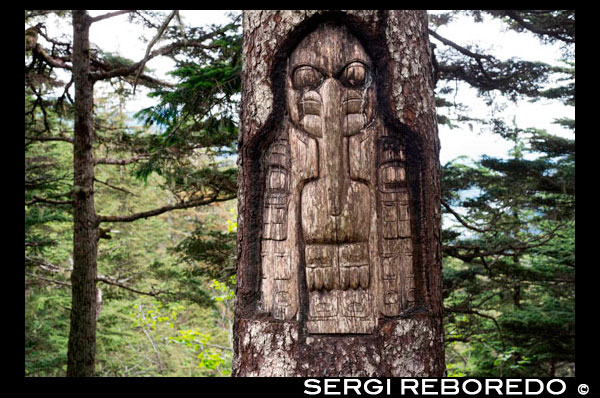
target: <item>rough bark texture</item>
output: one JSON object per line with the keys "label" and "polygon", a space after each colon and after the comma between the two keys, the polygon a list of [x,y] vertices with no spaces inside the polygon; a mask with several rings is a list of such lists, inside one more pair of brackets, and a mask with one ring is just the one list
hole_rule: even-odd
{"label": "rough bark texture", "polygon": [[92,150],[93,138],[92,112],[93,104],[93,84],[90,78],[89,43],[89,31],[90,21],[86,11],[73,10],[73,75],[75,87],[74,156],[73,220],[74,224],[73,244],[73,270],[71,275],[72,295],[68,356],[67,376],[93,376],[94,372],[96,317],[96,280],[97,246],[97,225],[95,217],[93,184],[94,176],[94,162]]}
{"label": "rough bark texture", "polygon": [[[426,13],[417,11],[248,11],[244,13],[244,57],[239,166],[238,277],[234,331],[234,376],[442,376],[444,372],[441,279],[439,153]],[[322,110],[323,127],[301,120],[285,102],[296,101],[290,85],[290,67],[299,56],[311,66],[319,61],[294,51],[306,36],[325,26],[341,26],[360,42],[353,48],[364,47],[366,57],[353,53],[372,73],[376,105],[372,125],[380,133],[371,133],[361,124],[358,131],[337,131],[336,125],[327,123],[338,116]],[[402,151],[401,173],[408,201],[406,229],[399,223],[396,232],[383,231],[380,198],[376,193],[376,158],[380,157],[373,143],[365,152],[351,141],[356,137],[363,137],[361,142],[369,142],[369,133],[372,139],[399,140]],[[337,327],[330,322],[316,322],[312,309],[316,295],[326,295],[338,289],[342,302],[346,293],[374,298],[372,321]],[[410,284],[400,288],[399,298],[389,301],[382,299],[385,289],[382,260],[372,249],[394,234],[410,243],[409,271]],[[354,251],[369,260],[352,265],[358,271],[345,277],[343,272],[351,269],[338,266],[337,283],[310,261],[311,252],[323,245],[339,250],[336,258],[343,258],[343,250]],[[368,203],[349,212],[344,228],[333,227],[335,239],[329,237],[318,208],[331,208],[330,214],[339,214],[351,202]],[[291,143],[296,135],[316,154],[318,172],[293,179],[307,171],[293,165],[303,158]],[[355,171],[348,159],[362,154],[373,167]],[[303,70],[297,79],[310,85],[312,72]],[[274,215],[282,202],[290,204],[286,216]],[[335,76],[341,80],[344,73],[357,78],[362,73],[359,67]],[[276,218],[291,224],[285,231],[269,221]],[[290,192],[287,202],[278,197],[283,187]],[[335,90],[325,86],[320,92],[339,97]],[[277,293],[290,292],[290,297],[279,301]],[[291,244],[299,254],[294,258],[293,250],[285,260]],[[323,65],[324,76],[332,78],[334,69],[328,73]],[[349,175],[335,181],[332,175]],[[365,213],[372,220],[362,223]],[[288,151],[292,160],[290,165],[285,156]],[[348,190],[349,184],[356,184],[355,190]],[[303,107],[315,105],[309,101]]]}

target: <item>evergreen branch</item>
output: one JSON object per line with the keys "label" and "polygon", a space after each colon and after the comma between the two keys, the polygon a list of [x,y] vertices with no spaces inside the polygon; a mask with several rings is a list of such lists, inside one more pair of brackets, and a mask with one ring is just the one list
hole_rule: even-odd
{"label": "evergreen branch", "polygon": [[[113,77],[118,77],[128,81],[131,85],[134,77],[133,74],[136,70],[136,66],[140,65],[137,63],[126,66],[122,66],[116,67],[109,64],[98,58],[96,53],[91,53],[91,66],[95,71],[90,73],[90,78],[94,81],[109,79]],[[138,78],[148,84],[159,86],[173,87],[173,84],[166,82],[145,74],[141,74]]]}
{"label": "evergreen branch", "polygon": [[137,294],[145,295],[155,297],[161,294],[168,293],[165,291],[155,291],[145,292],[124,284],[117,280],[101,275],[96,276],[96,281],[119,287]]}
{"label": "evergreen branch", "polygon": [[507,244],[508,249],[519,251],[523,251],[534,248],[542,246],[549,242],[553,238],[554,238],[557,231],[563,228],[565,228],[565,224],[559,224],[545,235],[536,236],[529,240],[525,241],[517,241],[517,244]]}
{"label": "evergreen branch", "polygon": [[100,164],[121,165],[126,165],[138,162],[139,161],[144,160],[149,158],[149,154],[143,154],[141,155],[137,155],[133,157],[124,159],[101,158],[95,159],[95,164]]}
{"label": "evergreen branch", "polygon": [[46,271],[51,272],[61,272],[62,270],[60,267],[53,264],[42,258],[37,258],[25,256],[25,265],[35,265]]}
{"label": "evergreen branch", "polygon": [[[494,56],[475,53],[466,48],[455,43],[441,36],[436,32],[430,29],[429,28],[429,33],[444,44],[452,47],[464,55],[465,55],[474,59],[484,77],[490,81],[495,81],[487,72],[483,64],[482,60],[485,59],[493,63],[495,60]],[[439,63],[436,69],[440,69]]]}
{"label": "evergreen branch", "polygon": [[34,141],[39,141],[43,142],[48,141],[61,141],[68,142],[72,144],[74,142],[73,138],[67,137],[59,137],[39,136],[34,136],[36,137],[30,136],[25,136],[26,141],[27,140]]}
{"label": "evergreen branch", "polygon": [[[565,227],[565,225],[560,224],[544,235],[537,236],[526,241],[515,241],[487,251],[482,251],[480,246],[443,245],[443,252],[448,255],[459,259],[465,262],[471,262],[475,258],[496,255],[513,255],[513,253],[507,253],[507,251],[513,251],[521,253],[527,250],[542,246],[548,243],[551,239],[555,237],[557,231]],[[461,254],[457,250],[464,250],[471,251],[471,253]]]}
{"label": "evergreen branch", "polygon": [[108,182],[102,181],[94,177],[94,181],[98,182],[111,188],[134,196],[140,196],[136,194],[125,189],[109,184]]}
{"label": "evergreen branch", "polygon": [[66,64],[64,59],[59,58],[50,56],[40,45],[38,42],[32,49],[32,55],[36,56],[44,61],[49,65],[55,67],[70,70],[72,70],[72,66]]}
{"label": "evergreen branch", "polygon": [[71,48],[72,43],[70,42],[62,42],[58,40],[54,39],[50,37],[41,30],[43,29],[38,29],[35,31],[47,41],[55,45],[59,46],[63,46],[67,48],[67,50]]}
{"label": "evergreen branch", "polygon": [[501,290],[501,291],[491,294],[487,297],[483,298],[479,303],[474,306],[477,308],[481,308],[481,307],[484,303],[497,296],[502,297],[502,295],[507,291],[505,290]]}
{"label": "evergreen branch", "polygon": [[514,10],[505,10],[505,14],[510,18],[516,22],[522,27],[532,32],[537,34],[550,36],[559,40],[569,43],[575,43],[575,40],[564,36],[556,32],[538,27],[533,24],[526,21]]}
{"label": "evergreen branch", "polygon": [[228,351],[233,351],[232,348],[215,344],[209,343],[204,343],[204,346],[217,348],[220,349]]}
{"label": "evergreen branch", "polygon": [[134,12],[137,10],[119,10],[121,11],[117,11],[104,14],[94,17],[90,18],[90,24],[96,22],[109,18],[128,13]]}
{"label": "evergreen branch", "polygon": [[164,46],[152,52],[139,61],[131,65],[112,69],[106,66],[107,70],[103,72],[96,72],[91,74],[91,78],[94,80],[102,80],[114,77],[119,77],[128,76],[134,73],[142,66],[154,57],[168,55],[180,48],[187,47],[194,47],[208,49],[218,48],[218,46],[208,45],[203,44],[204,41],[218,35],[226,32],[231,27],[230,24],[218,29],[199,38],[193,41],[177,41]]}
{"label": "evergreen branch", "polygon": [[33,196],[33,200],[29,202],[25,202],[25,205],[29,206],[30,205],[37,203],[41,203],[57,205],[71,205],[73,204],[73,200],[68,200],[62,201],[58,200],[54,200],[46,198],[42,198],[35,196]]}
{"label": "evergreen branch", "polygon": [[[158,56],[168,55],[169,54],[179,47],[183,47],[183,43],[172,43],[152,52],[145,58],[131,65],[110,69],[110,67],[105,64],[103,64],[106,70],[102,72],[95,72],[91,74],[92,79],[96,81],[99,80],[103,80],[115,77],[125,77],[134,74],[137,70],[151,59]],[[146,75],[139,76],[164,84],[158,80]],[[197,43],[197,46],[204,46],[200,43]],[[98,62],[102,64],[99,60]]]}
{"label": "evergreen branch", "polygon": [[29,19],[42,16],[47,16],[52,13],[56,13],[64,11],[65,10],[25,10],[25,22],[29,21],[27,20]]}
{"label": "evergreen branch", "polygon": [[158,31],[154,38],[150,42],[147,47],[146,52],[144,58],[139,62],[139,66],[133,84],[133,94],[135,94],[138,79],[144,67],[149,59],[150,52],[155,43],[160,39],[170,22],[177,13],[177,10],[173,10],[158,30]]}
{"label": "evergreen branch", "polygon": [[[139,79],[147,84],[150,84],[155,86],[170,87],[175,87],[175,85],[171,83],[161,80],[145,74],[139,75]],[[129,75],[130,76],[122,76],[128,83],[133,84],[133,76]]]}
{"label": "evergreen branch", "polygon": [[467,223],[462,217],[449,206],[446,202],[442,200],[441,203],[447,210],[449,212],[464,226],[469,229],[482,233],[493,231],[491,228],[482,228],[476,227]]}
{"label": "evergreen branch", "polygon": [[42,112],[43,118],[44,128],[43,132],[50,132],[50,127],[49,125],[47,112],[45,108],[44,103],[42,96],[31,82],[28,82],[28,85],[32,91],[36,96],[36,100],[33,105],[30,111],[26,112],[25,115],[31,114],[32,118],[32,122],[34,120],[35,116],[34,117],[36,107],[39,105],[40,109]]}
{"label": "evergreen branch", "polygon": [[97,223],[106,222],[131,222],[140,219],[144,219],[162,214],[171,210],[184,209],[205,205],[213,203],[227,201],[235,198],[235,194],[220,198],[218,198],[216,194],[209,197],[205,197],[175,204],[176,205],[168,205],[160,208],[124,216],[107,216],[97,215]]}
{"label": "evergreen branch", "polygon": [[199,40],[191,41],[184,40],[180,41],[176,41],[166,45],[159,50],[165,54],[160,55],[165,55],[179,49],[188,47],[199,48],[207,50],[220,48],[220,46],[218,45],[202,44],[203,41],[207,40],[207,36],[211,35],[206,35],[205,37]]}
{"label": "evergreen branch", "polygon": [[[24,184],[26,189],[34,189],[45,186],[47,184],[54,182],[60,182],[64,180],[64,178],[60,176],[52,177],[44,175],[36,178],[30,178],[28,179],[26,174]],[[26,165],[26,173],[28,168]],[[60,197],[58,196],[52,196],[55,197]],[[60,196],[65,196],[64,194]]]}
{"label": "evergreen branch", "polygon": [[497,321],[494,317],[480,312],[469,308],[450,307],[443,310],[445,311],[455,313],[470,314],[492,320],[496,327],[497,328],[501,343],[502,343],[503,348],[504,352],[506,349],[503,336],[501,330],[500,326]]}
{"label": "evergreen branch", "polygon": [[54,240],[48,240],[50,241],[38,242],[30,242],[26,241],[25,243],[25,247],[42,247],[46,245],[54,244],[57,242]]}
{"label": "evergreen branch", "polygon": [[26,275],[37,279],[40,280],[56,284],[64,286],[71,287],[71,284],[67,282],[59,281],[52,279],[46,278],[36,275],[35,274],[26,272]]}
{"label": "evergreen branch", "polygon": [[68,91],[74,82],[74,80],[72,76],[68,84],[66,84],[62,95],[58,98],[56,103],[58,108],[59,107],[63,104],[65,98],[67,98],[71,104],[72,105],[74,105],[74,101],[71,97]]}
{"label": "evergreen branch", "polygon": [[436,32],[430,29],[429,30],[429,34],[436,38],[444,44],[454,48],[464,55],[468,56],[475,59],[479,61],[482,59],[486,59],[492,61],[494,60],[494,57],[490,55],[486,55],[474,53],[466,48],[459,45],[441,36]]}

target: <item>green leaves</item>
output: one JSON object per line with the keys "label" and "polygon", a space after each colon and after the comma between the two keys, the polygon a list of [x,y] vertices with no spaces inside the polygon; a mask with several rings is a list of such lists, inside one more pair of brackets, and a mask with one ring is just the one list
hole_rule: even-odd
{"label": "green leaves", "polygon": [[[214,90],[218,90],[230,95],[239,91],[241,82],[240,80],[241,64],[232,65],[228,62],[220,62],[215,62],[208,66],[203,66],[195,64],[190,64],[182,63],[177,70],[170,73],[181,80],[178,84],[178,89],[183,90],[196,90],[202,92],[209,92]],[[163,99],[168,102],[177,99],[176,91],[170,94],[164,93]]]}
{"label": "green leaves", "polygon": [[47,288],[44,294],[36,294],[30,283],[26,296],[25,321],[25,372],[27,376],[64,376],[62,365],[66,366],[67,338],[69,323],[70,291],[63,288]]}
{"label": "green leaves", "polygon": [[178,253],[180,261],[187,263],[191,266],[190,271],[191,275],[200,276],[205,276],[221,281],[225,281],[233,276],[235,271],[236,245],[236,235],[233,230],[225,233],[218,230],[214,230],[206,227],[205,223],[199,223],[190,236],[184,239],[174,248],[174,252]]}
{"label": "green leaves", "polygon": [[221,294],[212,298],[218,302],[232,301],[234,299],[235,291],[232,287],[234,287],[236,283],[236,277],[237,276],[233,275],[228,278],[227,283],[222,283],[217,280],[213,279],[210,284],[210,287]]}
{"label": "green leaves", "polygon": [[[197,368],[211,375],[217,375],[228,376],[231,372],[232,349],[229,345],[225,346],[217,340],[214,335],[204,332],[197,328],[177,329],[177,333],[168,337],[168,342],[176,344],[183,345],[194,355],[197,360]],[[212,297],[220,306],[220,314],[225,316],[228,322],[231,322],[230,316],[234,297],[234,292],[230,284],[235,284],[235,277],[231,277],[227,283],[222,283],[216,280],[212,280],[209,285],[213,292],[217,294]]]}
{"label": "green leaves", "polygon": [[[219,350],[210,346],[212,338],[209,334],[201,333],[195,329],[190,329],[186,330],[179,330],[176,336],[170,336],[169,341],[173,343],[185,344],[196,356],[199,359],[197,367],[201,369],[216,370],[223,366],[227,361],[222,355],[222,350]],[[226,375],[230,374],[230,370],[225,370]]]}
{"label": "green leaves", "polygon": [[[194,53],[194,59],[184,58],[177,61],[177,68],[169,74],[178,78],[178,82],[173,89],[155,90],[150,96],[160,98],[160,105],[142,110],[136,116],[143,119],[147,125],[157,124],[170,136],[174,134],[185,134],[190,129],[197,131],[202,129],[211,130],[211,119],[221,120],[231,125],[233,118],[237,118],[237,96],[241,89],[241,36],[237,30],[239,26],[234,23],[220,29],[215,28],[214,32],[221,32],[212,36],[200,52]],[[235,141],[237,137],[229,137]]]}

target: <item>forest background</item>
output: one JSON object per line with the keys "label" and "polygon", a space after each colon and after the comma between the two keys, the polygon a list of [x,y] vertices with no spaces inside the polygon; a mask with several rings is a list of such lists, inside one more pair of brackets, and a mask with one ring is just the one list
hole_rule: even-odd
{"label": "forest background", "polygon": [[[231,329],[235,274],[237,113],[239,104],[241,57],[241,13],[219,13],[219,23],[203,24],[184,11],[128,11],[91,11],[92,29],[110,23],[137,29],[140,55],[134,58],[131,51],[110,49],[91,40],[91,73],[95,75],[93,116],[94,202],[99,221],[97,245],[95,376],[229,376],[231,369]],[[435,56],[436,97],[441,141],[445,326],[448,376],[571,376],[575,374],[575,268],[574,73],[575,13],[571,11],[500,11],[436,11],[430,13],[430,36]],[[72,309],[74,223],[73,219],[74,171],[74,73],[72,15],[68,10],[28,10],[25,15],[25,376],[66,376]],[[212,19],[214,13],[195,11]],[[482,32],[491,32],[487,44]]]}

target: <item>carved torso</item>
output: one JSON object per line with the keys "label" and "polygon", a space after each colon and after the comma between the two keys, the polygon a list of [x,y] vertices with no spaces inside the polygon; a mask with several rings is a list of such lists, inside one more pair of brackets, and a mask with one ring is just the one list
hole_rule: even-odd
{"label": "carved torso", "polygon": [[299,295],[308,295],[307,326],[309,333],[371,333],[381,315],[396,316],[414,301],[414,289],[410,216],[410,201],[406,185],[404,152],[400,139],[386,129],[377,109],[374,70],[370,59],[360,42],[343,27],[323,25],[303,39],[289,57],[285,91],[288,115],[264,157],[265,180],[262,245],[262,309],[278,319],[291,319],[298,315]]}

